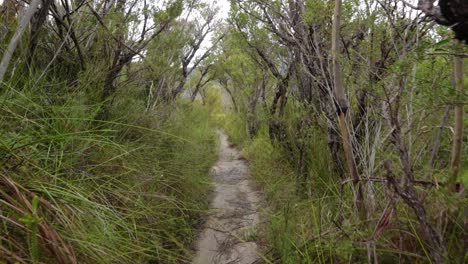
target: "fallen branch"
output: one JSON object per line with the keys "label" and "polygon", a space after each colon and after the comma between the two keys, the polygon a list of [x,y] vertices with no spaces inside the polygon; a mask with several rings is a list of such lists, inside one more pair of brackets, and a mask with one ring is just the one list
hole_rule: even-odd
{"label": "fallen branch", "polygon": [[[417,180],[412,180],[411,183],[422,186],[427,187],[425,186],[432,187],[444,186],[446,184],[435,181]],[[362,182],[373,182],[388,183],[388,179],[386,178],[360,178],[359,181]],[[342,181],[341,185],[342,185],[349,183],[354,181],[352,179],[348,179],[344,181]]]}
{"label": "fallen branch", "polygon": [[466,53],[462,53],[446,52],[441,51],[439,52],[435,52],[425,53],[425,55],[434,56],[442,55],[455,56],[463,58],[468,58],[468,54]]}

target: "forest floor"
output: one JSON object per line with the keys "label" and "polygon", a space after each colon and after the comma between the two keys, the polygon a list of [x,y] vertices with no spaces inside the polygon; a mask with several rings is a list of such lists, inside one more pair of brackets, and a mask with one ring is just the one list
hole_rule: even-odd
{"label": "forest floor", "polygon": [[250,174],[248,162],[242,158],[238,150],[228,142],[228,137],[223,131],[217,131],[220,141],[218,162],[212,167],[212,172],[214,184],[214,191],[210,206],[211,210],[204,227],[196,244],[197,253],[194,264],[206,264],[210,263],[223,264],[231,263],[242,264],[250,264],[255,263],[260,259],[259,252],[259,245],[255,242],[256,234],[256,226],[259,222],[260,218],[258,208],[262,195],[260,192],[255,190],[250,179]]}

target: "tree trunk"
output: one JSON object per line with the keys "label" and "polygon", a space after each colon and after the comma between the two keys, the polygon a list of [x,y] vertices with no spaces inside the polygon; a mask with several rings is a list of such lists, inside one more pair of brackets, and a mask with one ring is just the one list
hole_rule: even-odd
{"label": "tree trunk", "polygon": [[40,35],[40,29],[46,20],[48,13],[49,8],[52,2],[52,0],[43,0],[42,3],[41,7],[37,13],[33,18],[32,20],[33,20],[31,27],[31,39],[30,39],[28,52],[27,59],[28,65],[31,66],[33,59],[38,43]]}
{"label": "tree trunk", "polygon": [[238,113],[239,111],[237,103],[235,98],[231,90],[227,87],[227,82],[226,85],[222,85],[223,87],[229,95],[231,99],[233,106],[235,112]]}
{"label": "tree trunk", "polygon": [[173,89],[171,96],[172,96],[171,100],[172,99],[178,98],[177,97],[181,92],[187,81],[187,77],[185,75],[178,85],[174,91]]}
{"label": "tree trunk", "polygon": [[270,138],[273,142],[277,141],[284,144],[287,139],[285,131],[286,131],[285,124],[281,119],[284,113],[284,109],[287,101],[286,93],[287,91],[287,87],[289,83],[289,73],[288,76],[282,80],[278,85],[277,91],[273,100],[272,104],[270,108],[269,133]]}
{"label": "tree trunk", "polygon": [[334,92],[338,116],[339,118],[339,125],[341,133],[344,152],[349,173],[357,190],[355,202],[359,213],[361,217],[365,218],[365,207],[363,199],[363,192],[359,180],[360,180],[356,165],[346,118],[348,107],[348,103],[343,86],[341,66],[339,60],[339,41],[340,21],[342,0],[335,0],[335,6],[333,19],[332,36],[332,58],[334,78]]}
{"label": "tree trunk", "polygon": [[[461,161],[461,154],[463,139],[464,112],[463,102],[459,102],[455,107],[455,122],[454,137],[452,149],[451,166],[452,171],[452,175],[450,181],[452,184],[456,183],[460,171]],[[464,88],[464,65],[463,58],[456,56],[455,58],[454,73],[456,89],[460,96],[463,94]],[[463,45],[457,42],[456,45]]]}
{"label": "tree trunk", "polygon": [[213,77],[205,78],[207,75],[209,71],[210,66],[208,66],[201,70],[201,75],[199,79],[191,96],[191,102],[194,102],[196,98],[196,97],[200,91],[201,87],[202,88],[213,79]]}
{"label": "tree trunk", "polygon": [[435,162],[436,162],[437,155],[439,151],[441,143],[442,133],[443,129],[448,118],[451,107],[447,106],[443,115],[441,122],[434,140],[433,148],[432,148],[428,171],[425,176],[425,180],[428,181],[432,175]]}
{"label": "tree trunk", "polygon": [[0,4],[0,21],[2,21],[2,25],[0,27],[0,40],[4,40],[10,36],[13,30],[12,25],[17,24],[17,15],[19,7],[19,3],[15,0],[4,0],[2,4]]}
{"label": "tree trunk", "polygon": [[262,85],[262,86],[256,86],[254,92],[253,92],[249,101],[249,109],[247,115],[247,134],[252,138],[256,135],[258,131],[259,125],[256,115],[256,111],[258,102],[259,99],[263,84]]}

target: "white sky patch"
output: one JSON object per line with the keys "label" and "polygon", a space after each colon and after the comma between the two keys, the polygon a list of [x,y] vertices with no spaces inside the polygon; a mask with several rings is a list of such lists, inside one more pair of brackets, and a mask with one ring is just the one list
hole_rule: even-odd
{"label": "white sky patch", "polygon": [[[214,0],[213,2],[217,3],[217,4],[220,8],[220,12],[219,16],[224,19],[225,19],[229,16],[228,15],[230,8],[230,4],[228,0]],[[0,0],[1,1],[3,0]]]}

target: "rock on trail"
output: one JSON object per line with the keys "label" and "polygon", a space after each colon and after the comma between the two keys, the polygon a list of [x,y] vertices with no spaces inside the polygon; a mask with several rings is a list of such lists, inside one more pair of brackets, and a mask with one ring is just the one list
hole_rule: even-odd
{"label": "rock on trail", "polygon": [[239,151],[230,146],[226,134],[218,130],[220,140],[219,159],[212,169],[214,184],[214,196],[211,202],[211,211],[204,228],[197,242],[197,254],[193,263],[196,264],[252,264],[260,259],[258,250],[258,246],[253,239],[255,232],[255,227],[259,221],[258,204],[261,196],[251,186],[249,168],[247,162],[241,159]]}

